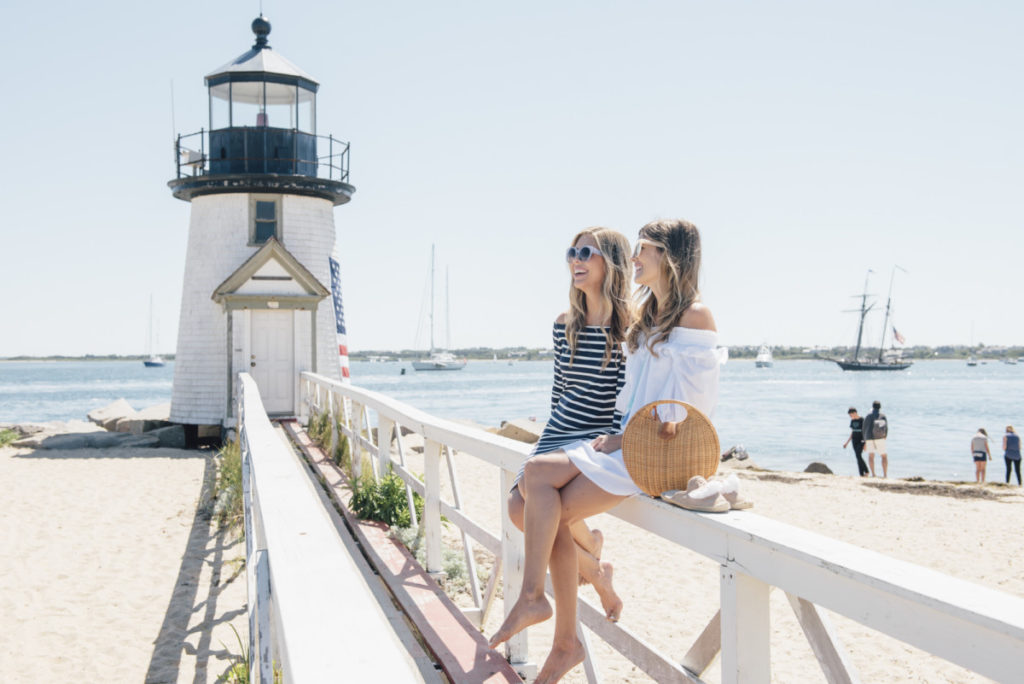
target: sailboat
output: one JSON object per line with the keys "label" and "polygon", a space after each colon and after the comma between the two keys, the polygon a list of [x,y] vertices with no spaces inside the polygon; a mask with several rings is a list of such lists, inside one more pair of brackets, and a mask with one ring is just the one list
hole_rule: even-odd
{"label": "sailboat", "polygon": [[[868,297],[867,288],[869,275],[866,275],[864,292],[861,296],[860,317],[855,351],[852,359],[831,359],[845,371],[889,371],[904,370],[912,366],[912,361],[903,361],[898,350],[892,349],[887,352],[885,348],[885,340],[892,309],[892,287],[896,269],[905,270],[898,266],[894,266],[891,277],[881,337],[877,359],[871,358],[861,358],[860,353],[863,335],[864,321],[867,314],[875,305],[867,303]],[[899,336],[894,329],[894,335],[900,342]],[[873,272],[869,269],[868,274]]]}
{"label": "sailboat", "polygon": [[154,350],[158,344],[157,337],[154,331],[153,298],[151,294],[150,302],[149,323],[149,327],[147,335],[147,358],[143,362],[145,367],[161,367],[165,366],[165,361]]}
{"label": "sailboat", "polygon": [[756,357],[755,364],[756,368],[770,368],[773,364],[773,359],[770,347],[766,344],[763,344],[760,348]]}
{"label": "sailboat", "polygon": [[966,365],[970,367],[976,367],[978,363],[977,359],[974,353],[974,323],[972,320],[971,333],[971,340],[970,353],[967,360]]}
{"label": "sailboat", "polygon": [[[429,371],[460,370],[464,368],[467,360],[457,358],[447,350],[434,348],[434,305],[435,297],[434,293],[435,273],[435,248],[432,244],[431,257],[430,319],[430,358],[413,361],[413,368],[418,371]],[[450,332],[448,328],[448,282],[446,273],[446,331]]]}

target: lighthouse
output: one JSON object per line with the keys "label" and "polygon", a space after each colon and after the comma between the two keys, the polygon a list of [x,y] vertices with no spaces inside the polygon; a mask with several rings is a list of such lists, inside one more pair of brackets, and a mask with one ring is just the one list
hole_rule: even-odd
{"label": "lighthouse", "polygon": [[190,203],[190,219],[175,361],[170,420],[183,424],[191,438],[234,425],[233,400],[238,373],[245,371],[253,376],[269,416],[299,415],[299,374],[307,370],[340,380],[335,311],[332,300],[330,258],[335,246],[334,207],[348,203],[355,189],[349,182],[349,144],[318,132],[316,99],[319,83],[269,46],[270,23],[262,15],[251,23],[256,42],[250,50],[205,77],[209,107],[209,128],[176,138],[177,175],[169,184],[174,197]]}

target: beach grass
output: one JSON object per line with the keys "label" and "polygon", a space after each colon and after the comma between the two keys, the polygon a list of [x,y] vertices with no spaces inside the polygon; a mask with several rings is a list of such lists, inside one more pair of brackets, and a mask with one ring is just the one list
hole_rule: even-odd
{"label": "beach grass", "polygon": [[231,529],[237,527],[241,528],[244,520],[241,456],[239,441],[236,439],[227,443],[221,448],[216,457],[218,467],[215,500],[214,517],[219,527]]}
{"label": "beach grass", "polygon": [[0,448],[1,448],[15,441],[19,438],[18,434],[12,430],[6,429],[0,429]]}

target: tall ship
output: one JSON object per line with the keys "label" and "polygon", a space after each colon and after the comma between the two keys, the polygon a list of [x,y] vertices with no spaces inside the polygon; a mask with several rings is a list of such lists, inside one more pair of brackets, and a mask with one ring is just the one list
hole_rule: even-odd
{"label": "tall ship", "polygon": [[[912,366],[912,361],[901,359],[901,350],[893,347],[887,350],[885,345],[892,309],[892,291],[894,278],[896,270],[905,270],[898,266],[894,266],[891,276],[877,358],[861,356],[864,327],[864,322],[867,315],[874,307],[874,303],[868,304],[869,295],[867,291],[870,268],[865,279],[864,293],[860,295],[861,303],[859,311],[859,320],[857,338],[854,353],[852,359],[832,359],[843,371],[893,371],[904,370]],[[893,341],[902,343],[902,338],[893,327]]]}

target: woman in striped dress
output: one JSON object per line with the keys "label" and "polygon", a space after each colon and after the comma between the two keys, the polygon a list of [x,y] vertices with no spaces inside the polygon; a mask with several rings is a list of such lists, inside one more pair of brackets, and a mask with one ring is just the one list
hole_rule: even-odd
{"label": "woman in striped dress", "polygon": [[[571,275],[570,309],[558,317],[553,325],[554,373],[551,401],[551,415],[529,458],[555,451],[566,445],[619,431],[621,415],[615,410],[616,396],[623,386],[625,365],[622,344],[630,321],[629,242],[623,235],[606,228],[588,228],[577,234],[566,256]],[[594,585],[608,619],[617,621],[623,604],[612,587],[612,564],[599,559],[604,540],[599,530],[590,531],[582,520],[570,527],[577,547],[580,578]],[[519,529],[523,529],[524,500],[519,485],[525,466],[525,460],[508,499],[509,516]]]}

